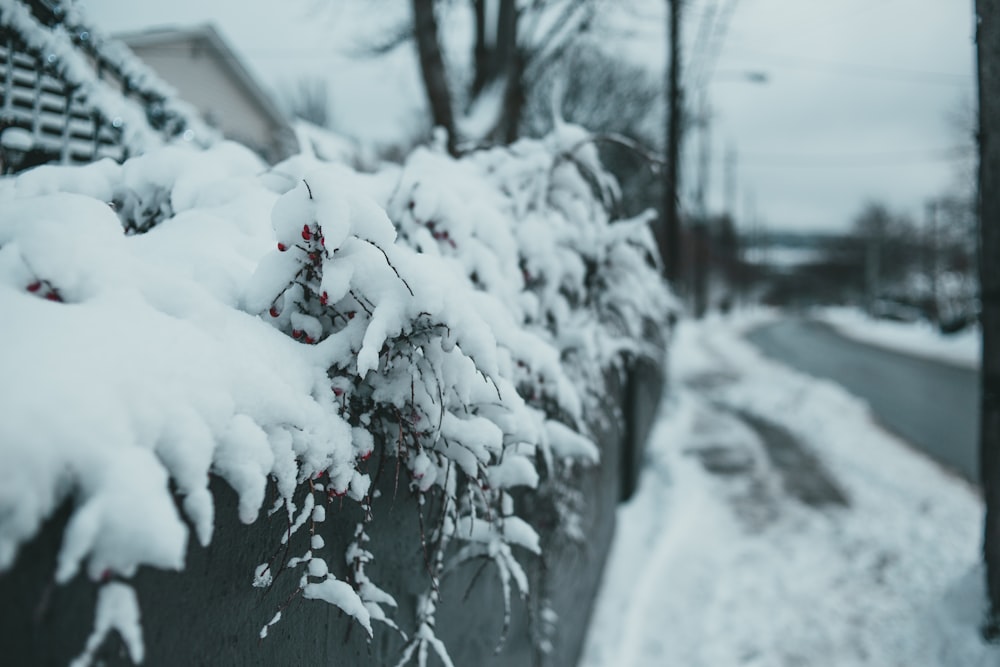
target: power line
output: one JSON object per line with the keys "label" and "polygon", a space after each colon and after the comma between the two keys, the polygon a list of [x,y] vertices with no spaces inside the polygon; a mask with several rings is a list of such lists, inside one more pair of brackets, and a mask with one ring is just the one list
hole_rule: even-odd
{"label": "power line", "polygon": [[885,9],[889,5],[893,4],[899,0],[884,0],[880,3],[876,3],[875,0],[868,0],[868,5],[862,9],[852,8],[832,15],[818,16],[811,9],[807,9],[803,16],[812,17],[813,21],[804,21],[790,27],[788,32],[792,34],[793,39],[789,42],[783,40],[782,44],[786,46],[799,44],[804,41],[810,39],[809,32],[816,28],[822,27],[825,31],[830,32],[832,28],[840,28],[846,23],[857,23],[859,18],[874,11]]}
{"label": "power line", "polygon": [[[744,55],[769,59],[793,68],[830,72],[856,77],[903,82],[922,83],[941,85],[971,85],[973,81],[972,74],[963,74],[896,67],[862,63],[855,63],[823,59],[806,56],[796,56],[744,49],[745,50],[730,51],[729,55]],[[741,60],[741,66],[745,66],[746,62]]]}
{"label": "power line", "polygon": [[741,165],[754,167],[773,168],[856,168],[901,165],[962,160],[967,158],[971,152],[968,146],[952,146],[951,147],[858,153],[850,154],[803,154],[781,153],[741,153]]}

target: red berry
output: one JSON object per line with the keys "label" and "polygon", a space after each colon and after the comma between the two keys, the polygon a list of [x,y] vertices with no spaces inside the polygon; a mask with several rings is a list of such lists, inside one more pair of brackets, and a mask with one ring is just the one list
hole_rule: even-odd
{"label": "red berry", "polygon": [[269,313],[271,317],[276,318],[279,316],[279,312],[275,305],[270,307]]}
{"label": "red berry", "polygon": [[301,234],[302,238],[307,241],[311,239],[311,233],[308,225],[304,225]]}
{"label": "red berry", "polygon": [[280,252],[284,252],[287,250],[287,246],[285,244],[278,242],[277,247]]}
{"label": "red berry", "polygon": [[347,318],[350,320],[354,319],[356,312],[354,311],[349,311],[347,314]]}
{"label": "red berry", "polygon": [[302,337],[304,332],[302,330],[294,329],[292,331],[292,337],[296,339],[298,339]]}
{"label": "red berry", "polygon": [[313,344],[316,340],[312,337],[307,335],[304,339],[305,343],[309,344]]}
{"label": "red berry", "polygon": [[361,461],[367,461],[371,458],[372,454],[372,450],[369,450],[364,453],[360,456]]}
{"label": "red berry", "polygon": [[326,291],[323,291],[320,297],[320,301],[321,305],[327,305],[328,301],[328,295]]}
{"label": "red berry", "polygon": [[54,292],[50,292],[44,296],[46,299],[55,302],[62,302],[61,296]]}
{"label": "red berry", "polygon": [[40,281],[35,281],[26,287],[27,291],[32,293],[37,292],[41,288],[42,284]]}
{"label": "red berry", "polygon": [[323,246],[325,249],[325,238],[324,236],[320,236],[319,240],[322,247]]}
{"label": "red berry", "polygon": [[338,387],[333,387],[332,389],[335,396],[339,397],[343,395],[344,394],[344,390],[342,388]]}

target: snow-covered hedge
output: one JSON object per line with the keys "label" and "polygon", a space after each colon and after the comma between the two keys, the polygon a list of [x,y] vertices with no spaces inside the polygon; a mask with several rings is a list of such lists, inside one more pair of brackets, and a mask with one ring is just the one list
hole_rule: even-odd
{"label": "snow-covered hedge", "polygon": [[[286,514],[291,534],[308,529],[309,549],[284,563],[262,563],[246,580],[266,588],[278,566],[299,571],[298,595],[339,606],[372,636],[376,620],[393,628],[394,598],[377,586],[378,555],[368,551],[374,461],[393,458],[400,485],[439,510],[419,519],[429,581],[418,604],[416,628],[396,628],[408,638],[402,658],[423,663],[430,649],[450,663],[433,630],[439,580],[458,563],[480,557],[494,562],[507,596],[529,592],[515,546],[538,553],[540,536],[518,513],[511,491],[559,483],[573,466],[598,463],[588,426],[601,402],[602,375],[630,356],[659,354],[643,332],[662,323],[672,303],[654,265],[647,219],[610,222],[603,203],[615,191],[583,129],[560,125],[551,136],[454,159],[435,149],[418,149],[403,166],[364,175],[302,154],[268,170],[249,150],[224,142],[204,151],[164,147],[118,165],[108,160],[84,167],[42,167],[0,183],[0,391],[0,576],[61,504],[72,504],[54,577],[63,584],[82,571],[101,586],[95,630],[79,661],[86,664],[110,628],[120,631],[134,661],[144,657],[138,599],[127,580],[142,566],[182,570],[190,522],[201,545],[210,544],[215,519],[209,476],[224,479],[238,494],[240,520],[251,524],[262,512]],[[347,554],[329,553],[322,526],[329,503],[358,502],[365,514]],[[563,529],[573,536],[573,520],[566,510]]]}

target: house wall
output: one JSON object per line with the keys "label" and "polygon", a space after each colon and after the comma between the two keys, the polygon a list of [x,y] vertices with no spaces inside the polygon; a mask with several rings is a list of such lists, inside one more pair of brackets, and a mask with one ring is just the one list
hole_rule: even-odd
{"label": "house wall", "polygon": [[162,45],[129,44],[131,49],[162,78],[176,88],[180,98],[195,106],[212,125],[221,129],[226,137],[243,143],[259,151],[268,159],[279,158],[284,138],[280,135],[288,130],[274,124],[260,109],[258,104],[218,61],[214,53],[206,48],[201,38],[193,37]]}

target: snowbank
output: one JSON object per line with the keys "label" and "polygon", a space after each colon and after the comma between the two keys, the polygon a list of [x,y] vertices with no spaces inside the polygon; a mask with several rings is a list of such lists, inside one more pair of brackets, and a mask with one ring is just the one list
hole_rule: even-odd
{"label": "snowbank", "polygon": [[[833,384],[807,377],[762,357],[740,337],[748,318],[739,317],[702,324],[682,323],[672,347],[672,376],[677,379],[650,442],[650,460],[635,499],[619,511],[617,535],[581,665],[787,666],[812,664],[878,667],[884,665],[985,667],[998,664],[998,648],[985,645],[977,632],[985,611],[984,577],[979,565],[983,505],[975,490],[876,426],[864,404]],[[843,492],[848,501],[808,504],[791,493],[761,436],[742,415],[750,415],[784,430],[814,459]],[[723,451],[733,465],[720,474],[711,474],[703,456]],[[799,479],[810,471],[792,470]]]}
{"label": "snowbank", "polygon": [[860,310],[853,308],[835,308],[831,307],[813,311],[813,316],[834,326],[838,332],[850,338],[905,353],[937,360],[970,368],[978,368],[981,360],[981,333],[977,325],[955,334],[943,334],[928,322],[923,321],[907,323],[873,319]]}

